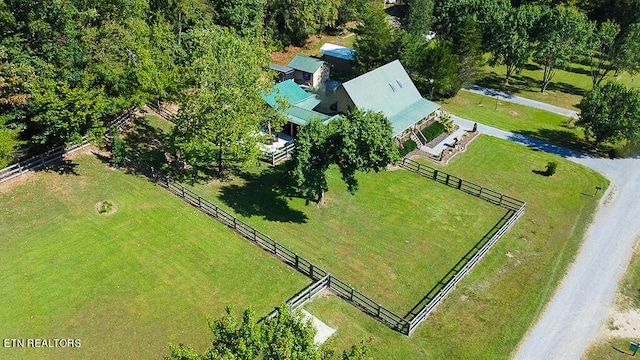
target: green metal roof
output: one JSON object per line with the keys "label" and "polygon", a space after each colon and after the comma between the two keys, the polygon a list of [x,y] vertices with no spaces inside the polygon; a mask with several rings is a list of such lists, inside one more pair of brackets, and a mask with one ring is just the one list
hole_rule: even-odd
{"label": "green metal roof", "polygon": [[393,128],[393,136],[398,135],[415,123],[423,118],[439,109],[441,106],[426,99],[420,98],[419,100],[401,110],[401,111],[389,118]]}
{"label": "green metal roof", "polygon": [[288,67],[301,71],[313,74],[323,65],[324,61],[319,59],[297,54],[291,61],[288,65]]}
{"label": "green metal roof", "polygon": [[327,124],[333,117],[311,110],[304,109],[299,107],[294,106],[289,108],[284,111],[290,121],[296,124],[301,126],[305,126],[310,120],[315,119],[320,119],[323,123]]}
{"label": "green metal roof", "polygon": [[399,134],[409,126],[427,116],[439,108],[439,105],[423,98],[409,77],[399,60],[396,60],[369,72],[347,82],[343,83],[343,87],[357,108],[361,110],[370,110],[383,113],[391,122],[394,130],[394,136]]}
{"label": "green metal roof", "polygon": [[294,104],[313,96],[306,92],[295,83],[294,80],[291,79],[275,84],[270,94],[268,95],[262,95],[263,99],[271,106],[274,107],[276,104],[276,96],[283,97],[287,101],[292,104]]}

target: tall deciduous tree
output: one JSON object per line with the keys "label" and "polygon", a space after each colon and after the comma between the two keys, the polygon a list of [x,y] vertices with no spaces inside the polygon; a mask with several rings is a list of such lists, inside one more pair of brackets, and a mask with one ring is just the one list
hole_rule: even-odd
{"label": "tall deciduous tree", "polygon": [[491,57],[488,62],[491,66],[502,65],[506,66],[505,83],[508,86],[510,77],[522,70],[530,58],[534,48],[533,31],[533,25],[537,22],[540,12],[539,7],[525,5],[515,8],[511,8],[503,13],[498,14],[491,26],[491,38],[488,42],[488,48],[491,53]]}
{"label": "tall deciduous tree", "polygon": [[599,25],[598,29],[592,32],[592,37],[589,42],[587,57],[590,62],[590,68],[593,86],[598,86],[610,71],[614,70],[616,62],[616,58],[620,50],[616,44],[616,38],[620,31],[619,25],[611,21],[607,21]]}
{"label": "tall deciduous tree", "polygon": [[541,92],[544,92],[559,68],[563,68],[573,59],[577,56],[582,54],[590,36],[591,27],[589,22],[584,14],[572,8],[560,6],[552,8],[544,8],[534,32],[536,34],[535,39],[537,43],[534,52],[534,60],[543,67],[543,75],[541,87]]}
{"label": "tall deciduous tree", "polygon": [[627,28],[619,43],[617,55],[614,61],[614,66],[617,74],[618,71],[625,71],[633,76],[639,72],[640,72],[640,23],[634,23]]}
{"label": "tall deciduous tree", "polygon": [[180,96],[181,100],[174,136],[176,144],[188,161],[200,160],[215,163],[220,174],[228,165],[245,163],[250,160],[255,160],[259,154],[257,134],[263,121],[264,113],[272,110],[264,107],[264,102],[260,94],[266,91],[270,85],[264,75],[264,70],[269,61],[265,48],[253,39],[240,37],[233,30],[222,28],[197,28],[190,31],[186,37],[187,48],[191,56],[186,72],[187,86]]}
{"label": "tall deciduous tree", "polygon": [[388,164],[398,160],[398,151],[391,138],[392,134],[392,128],[388,119],[379,113],[365,112],[354,110],[345,117],[341,117],[326,126],[318,120],[313,120],[300,130],[296,139],[296,148],[289,166],[287,173],[294,189],[308,200],[315,201],[320,204],[324,201],[324,194],[328,189],[326,178],[326,172],[331,164],[336,164],[340,170],[342,177],[352,195],[358,189],[358,183],[355,175],[356,171],[381,171]]}
{"label": "tall deciduous tree", "polygon": [[326,173],[333,160],[330,129],[319,120],[313,119],[300,129],[294,141],[295,145],[294,153],[292,158],[287,164],[287,177],[293,187],[301,196],[310,201],[315,201],[321,204],[324,200],[324,195],[328,188],[326,177]]}
{"label": "tall deciduous tree", "polygon": [[637,90],[628,88],[621,84],[614,82],[608,82],[602,87],[596,86],[581,102],[579,106],[581,110],[577,125],[584,127],[586,134],[594,138],[594,149],[606,141],[616,142],[623,140],[631,140],[640,135],[640,94]]}
{"label": "tall deciduous tree", "polygon": [[399,159],[397,147],[392,140],[392,127],[389,121],[382,113],[364,112],[356,109],[337,119],[334,124],[335,128],[334,138],[336,143],[333,147],[335,152],[336,162],[341,172],[343,181],[347,184],[348,189],[353,195],[358,188],[358,183],[356,177],[356,171],[377,172],[384,170],[389,163],[396,163]]}
{"label": "tall deciduous tree", "polygon": [[393,30],[387,21],[385,12],[378,6],[371,4],[364,16],[362,22],[358,27],[356,31],[357,37],[354,46],[356,51],[355,58],[355,68],[360,72],[364,73],[383,65],[393,60],[396,56],[393,52],[394,41]]}

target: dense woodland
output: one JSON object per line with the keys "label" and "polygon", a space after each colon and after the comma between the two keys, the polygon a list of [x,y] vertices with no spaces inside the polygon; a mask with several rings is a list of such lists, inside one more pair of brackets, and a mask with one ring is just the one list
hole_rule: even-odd
{"label": "dense woodland", "polygon": [[[13,161],[21,148],[34,153],[55,145],[76,141],[83,136],[99,136],[108,130],[103,127],[105,119],[131,106],[164,98],[178,102],[182,109],[174,139],[177,147],[193,157],[218,156],[222,165],[223,153],[231,160],[242,157],[246,149],[225,149],[229,143],[242,138],[246,131],[278,117],[274,114],[265,114],[259,94],[271,86],[270,79],[264,75],[269,63],[268,52],[293,44],[302,45],[311,34],[357,23],[358,66],[364,71],[400,57],[420,87],[432,96],[451,96],[465,83],[473,82],[478,77],[484,54],[491,53],[490,64],[504,64],[515,73],[531,58],[544,68],[547,82],[552,80],[555,70],[578,58],[591,63],[595,85],[607,76],[619,71],[637,72],[640,66],[640,0],[544,1],[470,0],[406,0],[399,7],[400,27],[394,27],[386,20],[381,1],[355,0],[52,0],[43,1],[0,0],[0,168]],[[439,35],[428,45],[423,35],[432,30]]]}

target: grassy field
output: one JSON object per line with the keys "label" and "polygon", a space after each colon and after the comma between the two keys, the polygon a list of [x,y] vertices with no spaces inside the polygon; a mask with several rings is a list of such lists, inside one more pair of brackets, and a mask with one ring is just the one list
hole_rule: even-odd
{"label": "grassy field", "polygon": [[[239,311],[251,305],[261,317],[309,283],[307,279],[221,225],[144,178],[110,169],[94,156],[87,154],[79,157],[56,172],[39,172],[13,188],[0,191],[0,274],[0,333],[3,338],[69,338],[82,340],[80,349],[30,349],[0,348],[0,358],[100,359],[159,358],[168,353],[168,344],[183,342],[201,350],[208,346],[210,339],[206,316],[221,317],[226,305],[231,304]],[[110,199],[117,207],[117,212],[109,216],[99,215],[95,209],[95,203]]]}
{"label": "grassy field", "polygon": [[[551,296],[568,265],[574,257],[598,199],[592,196],[595,185],[607,186],[607,181],[595,172],[552,155],[530,150],[523,146],[497,139],[483,136],[470,145],[467,152],[454,159],[444,170],[527,201],[527,209],[524,216],[465,279],[431,317],[424,322],[410,338],[385,330],[383,325],[332,297],[316,300],[305,307],[330,325],[338,328],[336,346],[341,347],[370,336],[375,338],[372,348],[375,358],[395,359],[433,358],[438,359],[507,359]],[[552,178],[539,175],[533,171],[543,170],[548,161],[558,161],[558,172]]]}
{"label": "grassy field", "polygon": [[591,152],[592,143],[586,140],[582,128],[567,126],[567,117],[546,111],[504,101],[500,101],[496,108],[496,99],[486,96],[464,91],[460,91],[456,97],[441,102],[442,109],[458,116],[484,124],[558,145],[584,152]]}
{"label": "grassy field", "polygon": [[227,209],[240,215],[244,220],[332,274],[347,282],[401,316],[410,310],[455,264],[471,248],[497,223],[505,211],[488,203],[403,170],[359,175],[360,190],[354,195],[348,194],[336,168],[328,172],[329,189],[324,206],[306,205],[303,199],[282,197],[273,191],[282,177],[281,168],[260,172],[247,172],[232,180],[214,181],[193,186],[196,191]]}
{"label": "grassy field", "polygon": [[[565,70],[558,70],[548,87],[545,93],[540,93],[543,70],[535,64],[529,63],[521,73],[512,77],[508,86],[504,86],[504,75],[506,71],[504,66],[485,67],[485,78],[477,82],[478,84],[520,96],[566,108],[578,110],[577,106],[586,92],[592,90],[592,82],[589,71],[589,67],[576,63],[572,64]],[[622,73],[617,77],[613,77],[611,73],[603,82],[614,80],[633,87],[640,88],[640,76],[633,77],[626,73]]]}

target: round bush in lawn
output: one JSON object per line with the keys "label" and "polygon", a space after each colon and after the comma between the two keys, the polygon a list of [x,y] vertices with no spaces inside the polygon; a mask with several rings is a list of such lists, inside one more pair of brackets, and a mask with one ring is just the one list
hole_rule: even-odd
{"label": "round bush in lawn", "polygon": [[97,203],[96,202],[95,208],[98,213],[98,214],[106,216],[110,215],[116,212],[117,211],[117,207],[112,201],[108,200],[104,200]]}

